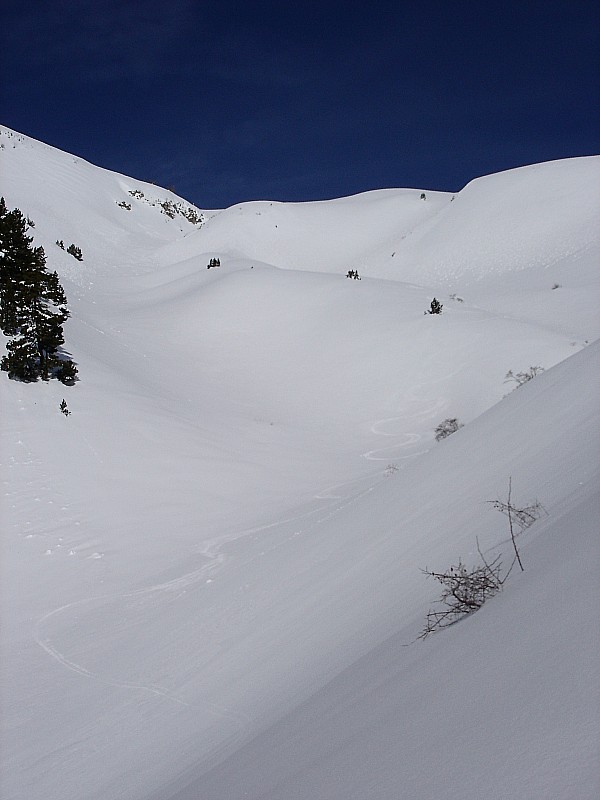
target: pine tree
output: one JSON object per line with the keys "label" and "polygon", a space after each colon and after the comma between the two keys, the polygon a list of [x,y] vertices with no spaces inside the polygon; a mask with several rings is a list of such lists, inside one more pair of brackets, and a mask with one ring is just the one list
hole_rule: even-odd
{"label": "pine tree", "polygon": [[32,247],[33,238],[27,235],[29,224],[18,209],[8,212],[3,197],[0,201],[0,327],[5,335],[14,337],[7,345],[7,353],[0,365],[1,369],[8,372],[9,377],[27,381],[35,381],[39,376],[44,380],[55,374],[61,379],[65,369],[68,382],[74,382],[76,367],[72,362],[61,360],[57,354],[58,349],[64,342],[62,327],[69,315],[66,304],[66,297],[56,272],[50,273],[46,270],[46,257],[42,247]]}
{"label": "pine tree", "polygon": [[21,335],[8,342],[6,347],[7,351],[7,355],[2,359],[1,365],[1,369],[8,372],[8,377],[12,379],[17,379],[28,382],[35,382],[39,376],[39,370],[37,362],[37,350],[35,344],[35,337],[31,328],[26,328]]}
{"label": "pine tree", "polygon": [[27,236],[28,223],[17,208],[10,212],[6,209],[4,198],[0,198],[0,327],[6,335],[15,335],[24,322],[22,311],[27,302],[28,289],[33,273],[45,269],[45,257],[43,248],[32,248],[33,237]]}

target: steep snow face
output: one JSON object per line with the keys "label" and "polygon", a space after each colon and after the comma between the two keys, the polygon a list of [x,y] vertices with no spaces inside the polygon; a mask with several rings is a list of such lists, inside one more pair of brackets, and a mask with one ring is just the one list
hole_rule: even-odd
{"label": "steep snow face", "polygon": [[[0,129],[3,195],[36,223],[32,233],[65,286],[72,315],[65,326],[66,346],[78,364],[80,380],[73,389],[54,382],[24,385],[0,378],[2,449],[2,792],[11,800],[267,797],[271,798],[432,797],[443,782],[449,797],[493,796],[493,786],[526,787],[527,797],[594,797],[598,732],[593,674],[598,640],[575,641],[579,623],[592,628],[598,543],[591,534],[598,475],[598,351],[589,341],[599,336],[598,246],[590,176],[598,159],[557,162],[479,179],[457,195],[398,189],[308,204],[249,203],[219,212],[195,209],[164,189],[111,173],[6,129]],[[506,552],[506,521],[485,503],[504,493],[510,475],[519,501],[537,497],[549,514],[522,537],[526,573],[512,576],[503,594],[462,625],[410,649],[436,591],[419,569],[476,557],[476,536],[487,553]],[[466,704],[474,714],[477,748],[448,747],[457,712]],[[446,417],[458,417],[466,426],[444,442],[434,443],[434,427]],[[547,371],[514,392],[504,376],[540,365]],[[80,263],[54,244],[57,239],[82,247]],[[568,599],[556,612],[547,589],[557,585]],[[425,314],[434,295],[444,304],[442,315]],[[439,770],[431,772],[431,750],[444,753]],[[465,670],[447,670],[477,652]],[[359,269],[362,281],[346,279],[347,269]],[[67,418],[58,409],[64,396],[72,413]],[[503,253],[504,236],[515,248]]]}
{"label": "steep snow face", "polygon": [[[167,190],[149,183],[113,173],[4,127],[0,126],[0,165],[2,172],[2,192],[9,208],[18,207],[35,222],[35,243],[43,246],[61,277],[67,277],[80,284],[98,272],[117,277],[134,261],[137,270],[145,269],[148,262],[156,269],[152,254],[160,244],[183,236],[201,225],[213,212],[200,210]],[[83,248],[84,268],[54,245],[57,240],[63,240],[66,246],[72,242]]]}

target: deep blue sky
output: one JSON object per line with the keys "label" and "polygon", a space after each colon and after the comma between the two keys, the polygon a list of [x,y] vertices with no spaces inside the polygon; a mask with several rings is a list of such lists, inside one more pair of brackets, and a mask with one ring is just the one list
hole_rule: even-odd
{"label": "deep blue sky", "polygon": [[374,188],[398,186],[456,191],[474,177],[529,163],[599,152],[600,10],[596,0],[481,2],[477,0],[408,0],[389,3],[321,2],[209,3],[196,0],[34,0],[4,4],[0,26],[0,122],[106,168],[175,188],[177,192],[203,208],[221,207],[249,199],[303,200],[336,197]]}

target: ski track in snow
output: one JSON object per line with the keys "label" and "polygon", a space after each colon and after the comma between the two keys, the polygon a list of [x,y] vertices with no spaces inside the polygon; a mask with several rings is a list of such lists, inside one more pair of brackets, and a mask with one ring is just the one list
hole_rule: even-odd
{"label": "ski track in snow", "polygon": [[[206,580],[206,576],[222,567],[226,557],[222,549],[227,544],[245,537],[297,522],[305,522],[289,538],[301,535],[315,528],[370,492],[391,473],[378,471],[326,487],[313,496],[315,500],[327,501],[327,505],[285,518],[205,541],[199,553],[210,561],[197,569],[167,581],[126,593],[99,595],[77,600],[59,607],[42,616],[33,626],[33,640],[49,656],[71,672],[109,687],[149,693],[157,697],[188,708],[198,708],[162,686],[152,684],[114,680],[91,670],[63,654],[44,633],[46,623],[68,611],[94,603],[125,600],[158,594],[178,592],[177,597],[181,596],[188,588]],[[371,461],[385,461],[386,457],[378,454],[410,446],[421,439],[421,433],[396,433],[379,429],[401,421],[430,416],[445,404],[439,400],[417,413],[401,415],[376,421],[370,427],[372,434],[404,440],[391,445],[367,451],[360,456]],[[232,720],[238,727],[238,733],[228,739],[227,744],[244,736],[251,723],[250,718],[213,703],[203,705],[202,709],[220,718]],[[400,457],[407,459],[414,458],[426,450]],[[354,487],[348,492],[343,492],[344,487]],[[367,480],[368,486],[361,487]]]}
{"label": "ski track in snow", "polygon": [[[167,700],[184,707],[209,713],[218,719],[229,720],[238,729],[207,755],[214,759],[222,749],[229,748],[244,739],[253,722],[247,715],[212,702],[198,705],[186,701],[167,689],[158,685],[114,680],[91,670],[63,654],[42,631],[46,623],[67,611],[90,604],[139,598],[159,593],[169,593],[178,592],[177,598],[191,586],[199,584],[206,576],[222,566],[227,556],[220,550],[225,544],[247,536],[320,515],[304,528],[293,532],[293,536],[301,535],[338,513],[345,507],[371,491],[379,481],[375,481],[371,486],[346,496],[330,495],[332,501],[326,509],[319,508],[267,524],[249,528],[237,533],[206,541],[199,553],[212,560],[200,568],[173,579],[128,593],[103,595],[84,598],[62,606],[42,616],[34,625],[33,638],[37,645],[53,659],[70,671],[82,677],[93,680],[108,687],[148,693],[160,699]],[[350,481],[323,491],[327,493],[332,489],[355,483]],[[314,499],[326,499],[322,493]]]}
{"label": "ski track in snow", "polygon": [[[433,414],[445,408],[445,403],[442,399],[438,399],[420,411],[413,414],[405,414],[379,420],[372,424],[371,429],[372,433],[379,436],[397,438],[403,435],[404,441],[380,448],[370,450],[362,454],[362,458],[371,461],[381,461],[388,460],[390,456],[379,455],[414,445],[423,438],[421,434],[407,432],[397,433],[379,430],[383,427],[388,427],[400,421],[414,420],[420,418],[431,418]],[[393,456],[400,460],[411,459],[427,451],[429,448],[403,456]],[[418,403],[417,398],[413,398],[414,402]]]}

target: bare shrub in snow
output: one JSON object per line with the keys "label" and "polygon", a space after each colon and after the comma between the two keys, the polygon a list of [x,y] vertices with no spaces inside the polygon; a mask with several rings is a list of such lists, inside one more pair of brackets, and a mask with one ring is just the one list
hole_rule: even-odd
{"label": "bare shrub in snow", "polygon": [[427,615],[425,625],[418,639],[425,639],[428,635],[453,624],[463,617],[476,611],[489,599],[501,590],[516,563],[524,571],[523,565],[516,541],[516,536],[539,518],[544,510],[537,500],[527,506],[519,507],[512,503],[512,481],[509,477],[507,501],[499,500],[488,501],[496,509],[508,517],[511,540],[514,552],[514,557],[508,569],[504,573],[502,567],[502,553],[488,563],[477,542],[477,549],[480,559],[480,563],[468,568],[461,559],[447,570],[440,572],[425,568],[423,572],[427,577],[432,577],[442,585],[442,593],[438,601],[440,608],[430,610]]}
{"label": "bare shrub in snow", "polygon": [[[534,500],[530,505],[522,507],[515,506],[512,502],[512,479],[509,478],[508,492],[506,502],[499,500],[488,501],[494,508],[507,516],[509,521],[509,526],[512,544],[515,554],[515,559],[519,564],[522,571],[524,570],[516,543],[516,536],[524,530],[531,526],[545,511],[543,507],[538,500]],[[516,528],[520,529],[517,534]]]}
{"label": "bare shrub in snow", "polygon": [[435,428],[435,440],[439,441],[449,436],[463,426],[463,424],[459,422],[457,418],[447,418]]}
{"label": "bare shrub in snow", "polygon": [[497,500],[487,502],[492,504],[494,508],[500,511],[508,516],[510,520],[523,530],[527,528],[535,522],[544,512],[542,505],[536,500],[529,505],[522,508],[517,507],[508,502]]}
{"label": "bare shrub in snow", "polygon": [[515,374],[511,369],[506,374],[504,382],[514,382],[517,384],[517,388],[531,380],[538,374],[544,371],[544,368],[540,366],[530,366],[528,370],[520,372]]}
{"label": "bare shrub in snow", "polygon": [[438,602],[442,607],[438,610],[430,610],[427,615],[425,626],[418,639],[424,639],[429,635],[456,622],[461,618],[478,610],[486,601],[500,591],[508,575],[501,576],[502,567],[499,554],[492,562],[488,563],[480,552],[482,563],[469,568],[459,559],[458,563],[444,572],[438,572],[425,568],[424,574],[437,580],[443,587],[441,596]]}

